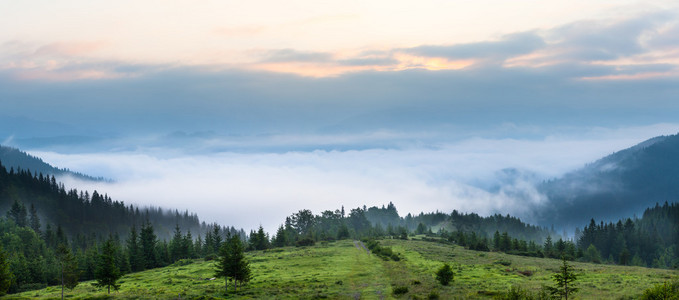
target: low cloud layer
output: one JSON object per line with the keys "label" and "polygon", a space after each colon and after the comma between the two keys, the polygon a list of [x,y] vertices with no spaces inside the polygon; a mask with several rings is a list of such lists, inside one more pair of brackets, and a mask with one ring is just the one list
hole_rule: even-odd
{"label": "low cloud layer", "polygon": [[261,223],[270,232],[291,213],[307,208],[317,213],[327,209],[350,208],[394,203],[402,214],[435,211],[449,212],[454,209],[482,214],[511,213],[531,222],[540,206],[548,204],[548,199],[536,191],[535,184],[545,179],[553,178],[613,152],[633,145],[656,134],[667,134],[679,131],[678,124],[662,124],[652,126],[614,130],[606,129],[591,130],[577,137],[561,136],[531,140],[474,138],[438,145],[418,145],[389,149],[378,148],[342,151],[291,151],[279,153],[262,152],[256,153],[218,152],[194,155],[178,150],[145,149],[131,152],[70,154],[33,151],[32,153],[55,165],[94,175],[113,178],[115,183],[85,183],[65,178],[66,186],[108,193],[114,199],[141,205],[153,205],[196,212],[205,221],[253,229]]}

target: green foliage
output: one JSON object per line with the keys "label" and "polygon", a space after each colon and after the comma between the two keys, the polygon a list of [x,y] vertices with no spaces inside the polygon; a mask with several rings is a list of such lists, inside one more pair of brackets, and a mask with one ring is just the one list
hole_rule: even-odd
{"label": "green foliage", "polygon": [[560,267],[560,271],[554,274],[553,277],[555,284],[553,287],[548,287],[551,294],[559,297],[563,297],[567,300],[569,296],[575,293],[579,290],[575,285],[576,280],[579,275],[575,273],[572,266],[568,264],[565,258],[562,259],[563,263]]}
{"label": "green foliage", "polygon": [[364,240],[366,246],[371,252],[384,260],[389,260],[398,261],[401,259],[397,253],[393,252],[391,247],[387,247],[381,246],[379,242],[375,240],[369,239]]}
{"label": "green foliage", "polygon": [[643,300],[675,300],[679,299],[679,281],[671,282],[665,282],[661,284],[658,284],[651,288],[645,290],[641,298]]}
{"label": "green foliage", "polygon": [[393,294],[398,296],[401,295],[405,294],[409,292],[409,288],[406,286],[398,286],[393,289]]}
{"label": "green foliage", "polygon": [[590,244],[586,251],[585,250],[584,256],[583,258],[587,261],[599,264],[600,262],[601,264],[601,256],[594,244]]}
{"label": "green foliage", "polygon": [[146,269],[154,268],[158,266],[158,259],[156,249],[157,239],[154,230],[153,225],[146,219],[146,223],[142,226],[140,236],[140,243],[141,252]]}
{"label": "green foliage", "polygon": [[[462,247],[415,240],[384,239],[379,243],[400,253],[402,260],[398,262],[383,260],[356,247],[352,241],[340,241],[304,248],[286,247],[273,250],[246,252],[252,272],[258,275],[247,284],[247,289],[239,289],[234,293],[231,288],[229,298],[258,299],[293,299],[321,297],[332,299],[345,299],[357,297],[371,299],[397,297],[392,294],[394,287],[405,286],[410,290],[401,299],[427,299],[430,292],[436,291],[442,299],[485,299],[508,292],[510,287],[516,285],[529,292],[533,299],[549,299],[540,286],[553,284],[552,270],[557,270],[562,262],[558,260],[508,255],[503,253],[470,251]],[[184,299],[224,299],[224,280],[208,280],[214,276],[214,261],[194,260],[192,264],[159,268],[128,274],[120,278],[121,287],[115,295],[115,299],[177,299],[179,294]],[[579,279],[581,289],[576,296],[583,299],[638,299],[645,289],[675,276],[676,271],[611,265],[600,265],[572,262],[582,273]],[[50,287],[24,293],[7,295],[4,299],[54,299],[59,297],[59,287]],[[94,289],[89,282],[83,282],[72,291],[73,299],[104,299],[108,296],[106,290]],[[455,264],[455,286],[441,286],[432,274],[444,263]],[[511,268],[493,263],[500,260],[512,261]],[[518,270],[531,270],[535,274],[529,277],[518,274]]]}
{"label": "green foliage", "polygon": [[440,283],[445,286],[449,284],[450,282],[454,280],[454,273],[452,269],[449,264],[446,263],[438,269],[436,273],[436,280]]}
{"label": "green foliage", "polygon": [[80,276],[80,272],[77,261],[75,257],[72,253],[69,247],[64,244],[60,244],[56,250],[56,256],[61,268],[60,272],[61,278],[61,282],[62,288],[66,288],[72,290],[78,285],[78,281]]}
{"label": "green foliage", "polygon": [[260,225],[257,231],[258,232],[251,232],[250,237],[249,245],[249,249],[260,250],[264,250],[269,248],[270,246],[268,235],[265,233],[263,227]]}
{"label": "green foliage", "polygon": [[99,264],[95,275],[97,281],[95,286],[100,287],[106,287],[109,294],[111,289],[117,290],[121,286],[116,282],[121,276],[120,272],[115,262],[116,250],[112,236],[103,245],[99,259]]}
{"label": "green foliage", "polygon": [[0,297],[6,294],[12,282],[14,276],[10,270],[10,265],[8,259],[7,254],[0,244]]}
{"label": "green foliage", "polygon": [[[244,254],[244,247],[239,237],[237,236],[232,236],[221,246],[219,253],[219,257],[215,265],[215,272],[214,276],[219,278],[224,277],[225,281],[230,280],[234,282],[234,289],[237,290],[238,283],[246,283],[250,281],[252,277],[249,262]],[[229,290],[225,283],[225,292]]]}

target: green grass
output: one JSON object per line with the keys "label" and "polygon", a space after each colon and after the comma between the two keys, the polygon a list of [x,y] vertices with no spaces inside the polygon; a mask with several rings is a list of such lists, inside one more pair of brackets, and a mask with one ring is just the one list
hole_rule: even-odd
{"label": "green grass", "polygon": [[[425,299],[433,291],[437,292],[441,299],[490,298],[498,293],[506,291],[513,285],[536,291],[543,285],[552,285],[551,276],[559,267],[561,260],[531,258],[503,254],[471,251],[458,247],[422,241],[382,240],[382,245],[389,246],[403,258],[400,262],[383,260],[355,247],[353,241],[342,241],[310,247],[277,249],[248,253],[254,278],[250,283],[235,292],[230,284],[228,296],[224,294],[224,279],[208,280],[213,277],[213,262],[198,260],[191,264],[183,266],[173,266],[129,274],[120,279],[121,287],[119,291],[111,293],[110,298],[129,299],[178,299],[180,295],[182,299],[202,298],[207,299],[231,298],[274,299],[412,299],[416,298]],[[578,281],[581,289],[576,298],[585,299],[615,299],[627,296],[639,296],[647,288],[679,276],[676,271],[631,267],[572,263],[581,275]],[[90,282],[82,282],[72,291],[66,291],[67,299],[104,299],[108,297],[104,289],[94,288]],[[60,287],[49,287],[41,290],[6,296],[7,299],[60,299]],[[455,270],[455,280],[448,286],[441,286],[435,279],[434,273],[444,262],[448,262]],[[394,290],[406,290],[406,294],[395,294]]]}

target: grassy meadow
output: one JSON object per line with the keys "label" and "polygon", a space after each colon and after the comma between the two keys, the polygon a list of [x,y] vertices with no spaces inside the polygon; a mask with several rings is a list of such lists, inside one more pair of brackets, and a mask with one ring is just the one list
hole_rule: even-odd
{"label": "grassy meadow", "polygon": [[[109,296],[104,289],[92,287],[92,282],[82,282],[72,291],[64,292],[67,299],[214,299],[230,298],[257,299],[425,299],[436,294],[442,299],[490,298],[499,293],[508,291],[511,286],[520,286],[525,289],[537,291],[544,285],[552,285],[551,275],[560,268],[561,260],[522,257],[499,253],[470,251],[461,247],[416,240],[382,240],[381,244],[392,248],[402,259],[398,261],[385,261],[357,246],[352,240],[322,243],[309,247],[273,249],[248,253],[253,277],[250,283],[234,292],[233,285],[229,284],[229,294],[224,294],[224,279],[209,280],[213,277],[213,261],[194,260],[181,262],[172,266],[124,275],[119,281],[121,288]],[[575,299],[607,299],[634,298],[655,284],[677,279],[679,275],[677,271],[571,262],[579,273],[578,286],[582,289],[576,295]],[[44,289],[6,296],[5,299],[60,299],[60,287],[55,286]],[[450,263],[455,272],[455,280],[448,286],[441,286],[435,279],[434,273],[444,262]]]}

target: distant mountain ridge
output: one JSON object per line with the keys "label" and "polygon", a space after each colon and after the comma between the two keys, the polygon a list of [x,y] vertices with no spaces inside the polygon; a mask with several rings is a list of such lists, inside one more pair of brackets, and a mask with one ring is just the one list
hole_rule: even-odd
{"label": "distant mountain ridge", "polygon": [[80,173],[71,171],[68,169],[61,169],[53,166],[45,162],[40,158],[31,155],[25,152],[15,148],[0,145],[0,163],[8,169],[13,168],[16,170],[20,169],[25,170],[29,170],[33,173],[41,173],[45,175],[61,176],[66,175],[74,177],[82,180],[95,181],[109,181],[108,179],[101,177],[95,177]]}
{"label": "distant mountain ridge", "polygon": [[646,207],[651,207],[657,203],[672,202],[679,201],[679,134],[665,136],[660,136],[652,138],[627,149],[622,150],[600,159],[578,170],[566,174],[560,178],[548,181],[539,186],[539,190],[550,198],[550,207],[540,213],[540,223],[571,227],[580,226],[593,218],[600,220],[609,220],[641,214]]}

